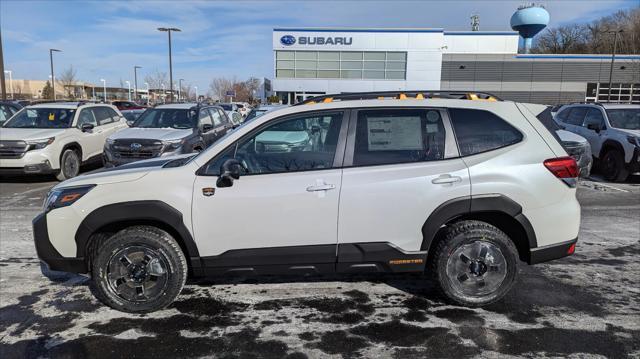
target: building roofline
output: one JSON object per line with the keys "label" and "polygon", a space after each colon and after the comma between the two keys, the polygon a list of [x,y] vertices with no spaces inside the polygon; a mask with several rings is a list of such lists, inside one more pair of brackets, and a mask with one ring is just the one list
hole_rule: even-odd
{"label": "building roofline", "polygon": [[273,31],[286,32],[286,31],[297,32],[348,32],[371,33],[401,33],[405,32],[424,33],[442,33],[445,31],[441,28],[352,28],[344,27],[330,28],[316,27],[318,28],[310,27],[303,28],[274,28]]}
{"label": "building roofline", "polygon": [[509,31],[444,31],[444,36],[451,35],[455,36],[458,35],[502,35],[519,36],[519,32]]}
{"label": "building roofline", "polygon": [[[530,59],[610,59],[613,57],[610,55],[594,54],[521,54],[513,56],[515,58]],[[640,55],[616,55],[615,58],[622,60],[640,60]]]}

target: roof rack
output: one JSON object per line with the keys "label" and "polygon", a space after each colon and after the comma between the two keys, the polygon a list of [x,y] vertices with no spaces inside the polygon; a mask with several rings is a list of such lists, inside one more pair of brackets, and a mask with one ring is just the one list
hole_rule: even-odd
{"label": "roof rack", "polygon": [[320,103],[321,102],[326,103],[336,101],[379,99],[385,99],[390,98],[403,100],[412,98],[419,99],[437,98],[442,99],[459,99],[474,100],[503,101],[500,98],[490,93],[473,91],[451,91],[429,90],[417,90],[413,91],[393,91],[371,92],[344,93],[340,94],[330,94],[313,97],[297,103],[293,106],[308,104]]}
{"label": "roof rack", "polygon": [[578,104],[584,104],[595,105],[599,106],[604,107],[604,104],[600,102],[594,102],[596,101],[590,102],[586,101],[582,101],[580,102],[574,102],[570,103],[571,105]]}

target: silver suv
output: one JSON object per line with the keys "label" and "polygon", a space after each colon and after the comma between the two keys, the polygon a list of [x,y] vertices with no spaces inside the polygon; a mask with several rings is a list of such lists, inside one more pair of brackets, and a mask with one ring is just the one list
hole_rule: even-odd
{"label": "silver suv", "polygon": [[640,105],[609,104],[593,103],[582,103],[563,106],[555,116],[555,120],[567,130],[586,138],[591,146],[593,156],[597,162],[607,180],[619,182],[625,181],[629,174],[640,172]]}

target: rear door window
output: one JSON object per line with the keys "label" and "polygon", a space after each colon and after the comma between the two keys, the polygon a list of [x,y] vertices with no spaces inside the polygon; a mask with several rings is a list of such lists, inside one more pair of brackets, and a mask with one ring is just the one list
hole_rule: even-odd
{"label": "rear door window", "polygon": [[502,148],[522,141],[523,135],[518,130],[496,115],[488,111],[469,109],[449,109],[451,120],[458,143],[459,151],[462,156],[467,156]]}
{"label": "rear door window", "polygon": [[99,126],[107,124],[113,122],[113,119],[111,114],[109,113],[108,108],[102,107],[93,107],[92,110]]}
{"label": "rear door window", "polygon": [[378,110],[363,110],[358,112],[353,160],[353,166],[364,166],[440,160],[444,158],[445,146],[445,130],[439,110],[419,109],[380,109]]}
{"label": "rear door window", "polygon": [[588,128],[589,125],[594,125],[598,127],[599,128],[603,128],[604,126],[604,118],[601,111],[600,110],[595,108],[590,108],[584,120],[584,122],[583,126],[587,128]]}
{"label": "rear door window", "polygon": [[568,124],[578,126],[582,126],[584,119],[588,109],[584,107],[572,107],[565,122]]}

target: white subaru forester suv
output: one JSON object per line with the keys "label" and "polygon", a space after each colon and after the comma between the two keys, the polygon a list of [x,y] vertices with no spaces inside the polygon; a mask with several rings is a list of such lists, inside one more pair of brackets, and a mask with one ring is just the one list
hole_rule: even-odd
{"label": "white subaru forester suv", "polygon": [[55,103],[46,103],[25,107],[3,124],[0,130],[0,174],[55,174],[60,181],[77,176],[81,165],[88,162],[102,160],[102,154],[106,138],[117,131],[127,127],[126,120],[113,105],[79,102],[59,102]]}
{"label": "white subaru forester suv", "polygon": [[[432,275],[442,293],[453,303],[470,306],[486,305],[502,298],[513,285],[520,260],[532,264],[568,256],[574,252],[580,224],[580,208],[576,198],[577,165],[535,115],[546,107],[497,100],[490,96],[473,95],[484,100],[467,100],[467,94],[440,92],[410,92],[401,94],[369,93],[327,96],[266,114],[242,125],[199,154],[142,161],[67,181],[52,188],[45,201],[44,212],[33,220],[36,248],[46,276],[59,271],[90,274],[99,300],[121,311],[146,312],[169,306],[179,294],[187,277],[244,274],[311,274],[373,272],[426,272]],[[307,136],[287,136],[293,130],[307,132]]]}

